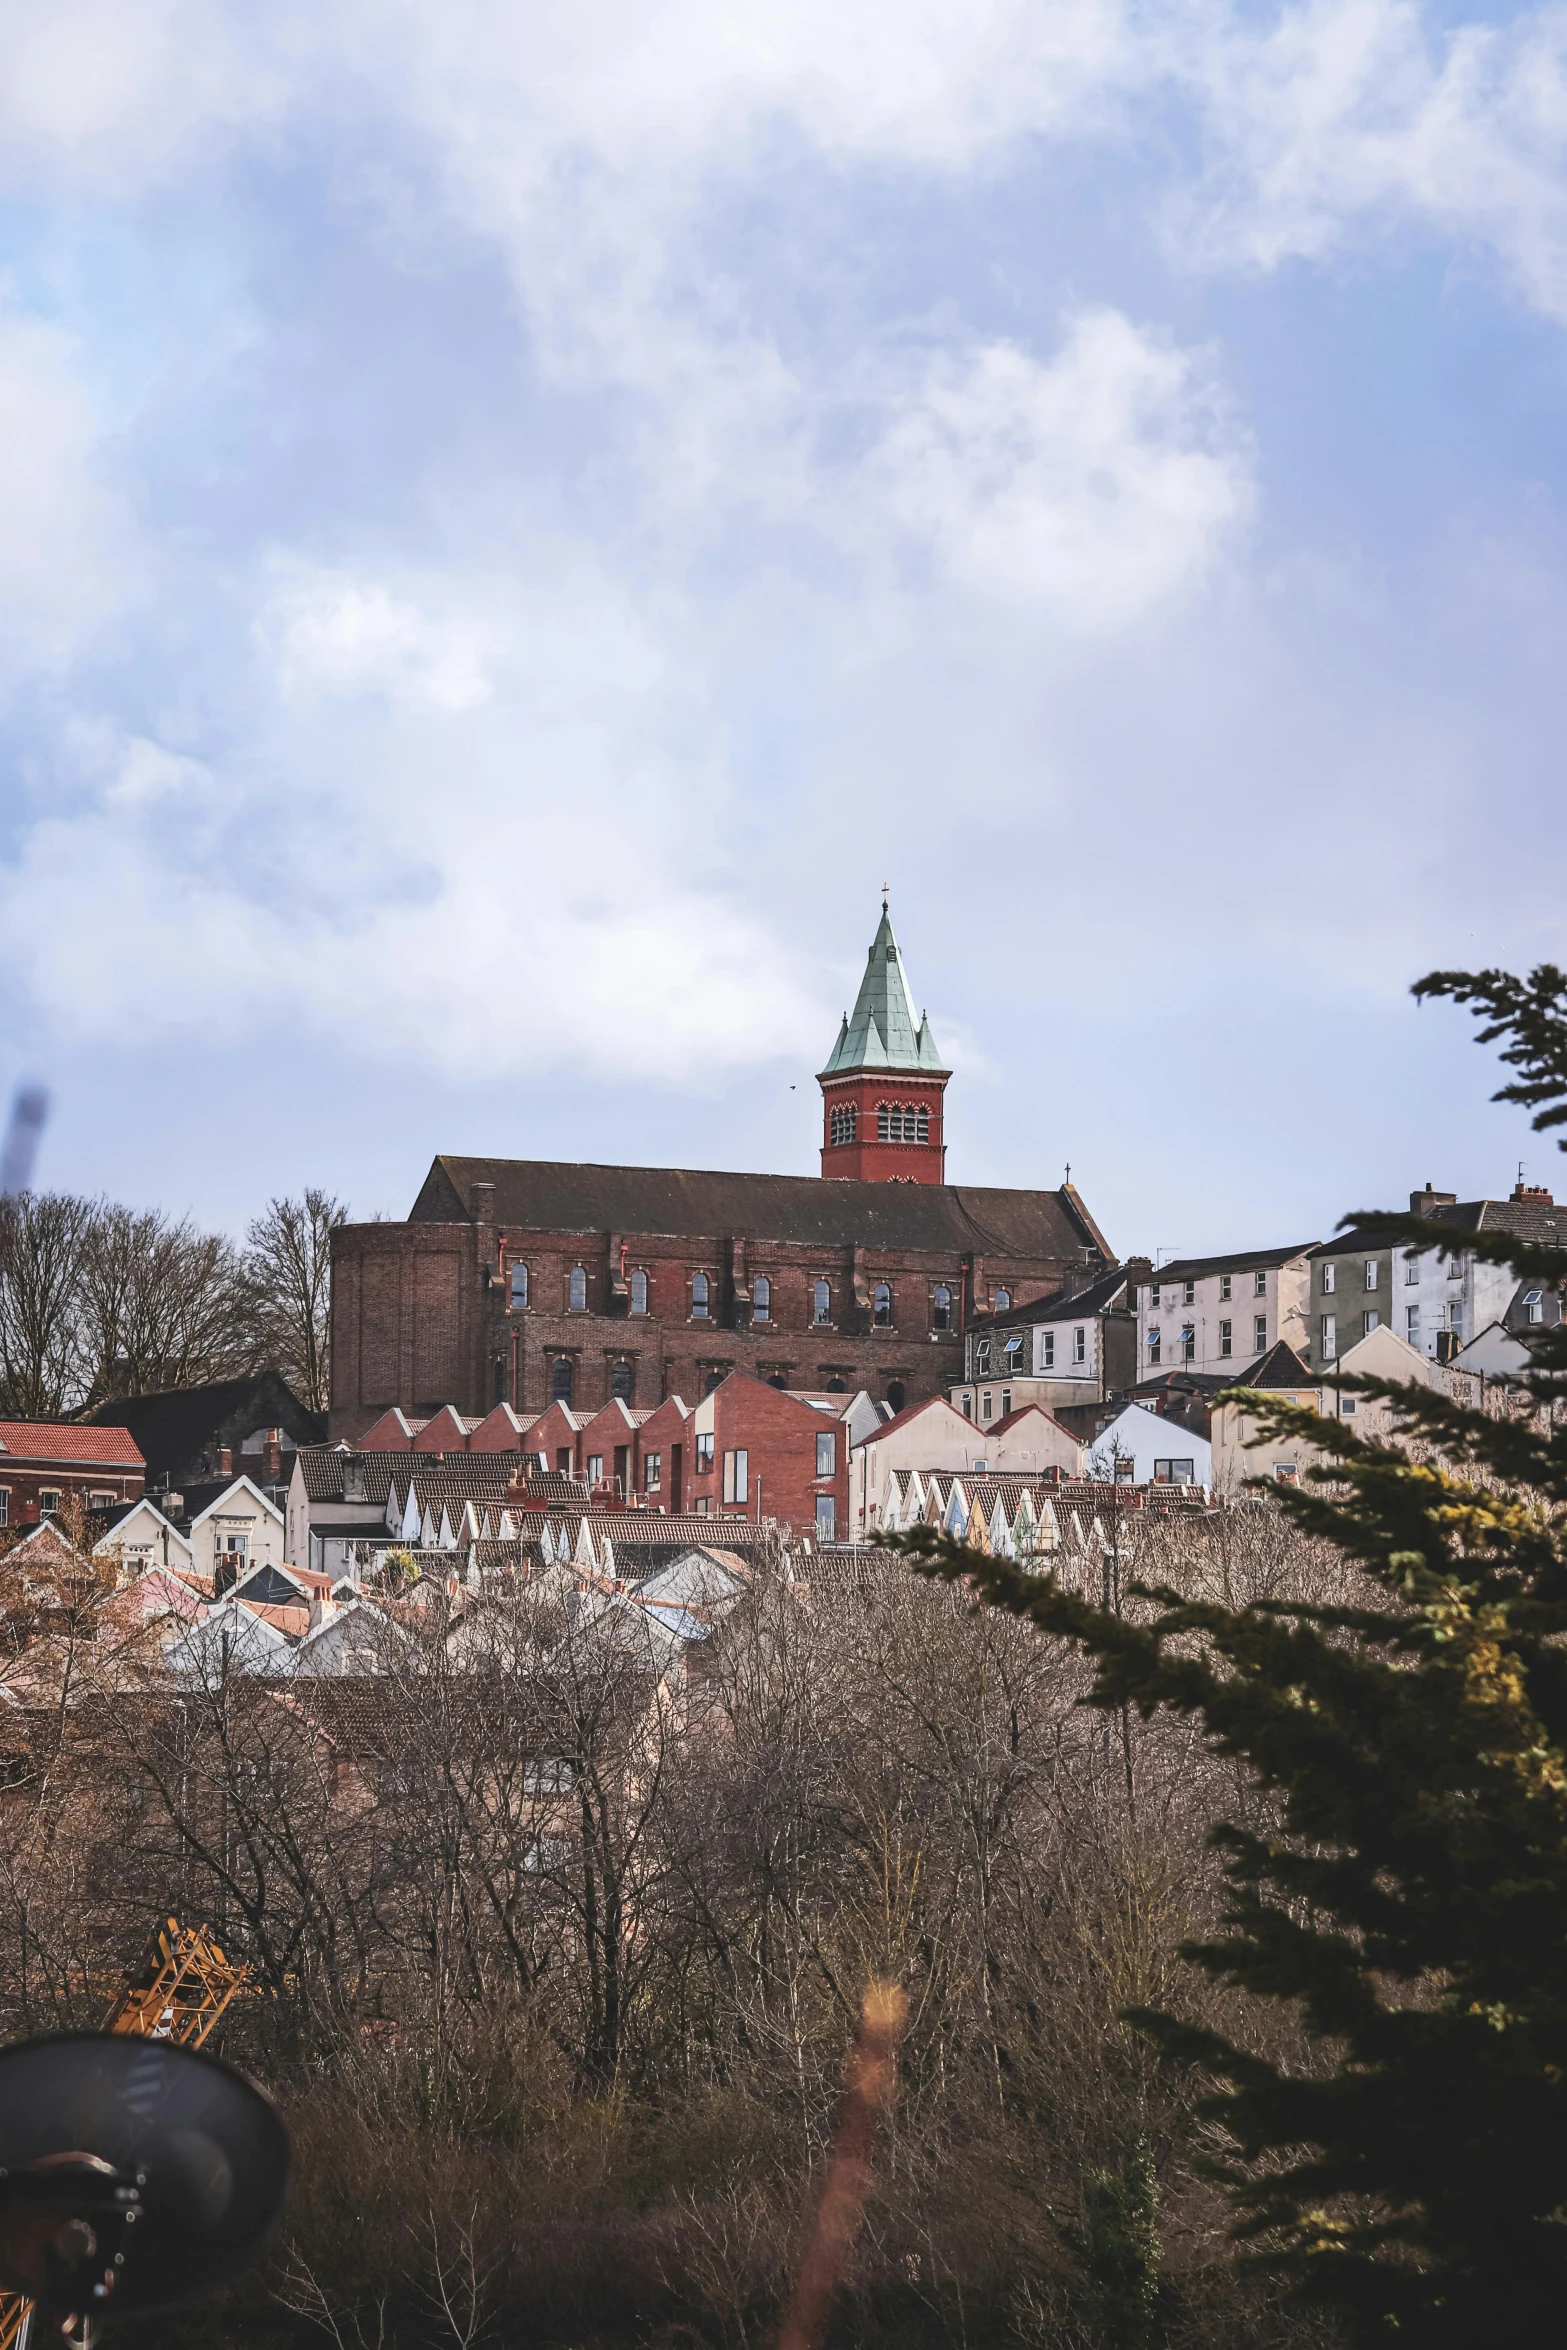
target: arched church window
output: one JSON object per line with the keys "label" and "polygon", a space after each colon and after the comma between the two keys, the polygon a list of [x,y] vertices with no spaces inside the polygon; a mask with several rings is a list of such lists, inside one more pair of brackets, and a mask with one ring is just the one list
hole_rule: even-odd
{"label": "arched church window", "polygon": [[713,1367],[706,1375],[703,1390],[704,1397],[712,1394],[723,1381],[725,1374],[721,1368]]}
{"label": "arched church window", "polygon": [[587,1307],[587,1275],[584,1267],[578,1266],[571,1269],[568,1279],[568,1310],[575,1312],[585,1311]]}
{"label": "arched church window", "polygon": [[630,1404],[633,1396],[633,1366],[629,1361],[621,1360],[612,1365],[610,1387],[611,1398]]}
{"label": "arched church window", "polygon": [[951,1329],[951,1291],[946,1285],[937,1285],[932,1294],[932,1326],[935,1331],[944,1332]]}
{"label": "arched church window", "polygon": [[831,1321],[831,1301],[830,1286],[826,1280],[818,1280],[813,1285],[813,1321],[816,1326],[825,1326]]}
{"label": "arched church window", "polygon": [[698,1272],[692,1276],[691,1295],[691,1316],[696,1319],[709,1319],[709,1301],[710,1287],[708,1277],[703,1273]]}
{"label": "arched church window", "polygon": [[552,1365],[551,1383],[552,1400],[569,1407],[573,1398],[574,1366],[571,1357],[556,1357]]}
{"label": "arched church window", "polygon": [[509,1278],[510,1288],[510,1304],[513,1310],[525,1310],[529,1301],[529,1273],[525,1263],[518,1262],[511,1265]]}
{"label": "arched church window", "polygon": [[770,1321],[771,1289],[770,1279],[766,1275],[757,1276],[753,1284],[753,1321],[764,1323]]}
{"label": "arched church window", "polygon": [[1006,1288],[999,1288],[994,1292],[993,1309],[997,1314],[1010,1310],[1011,1300],[1010,1290]]}
{"label": "arched church window", "polygon": [[904,1409],[906,1400],[906,1388],[901,1380],[890,1380],[886,1390],[886,1400],[894,1413],[900,1412]]}
{"label": "arched church window", "polygon": [[643,1316],[648,1313],[648,1275],[643,1268],[632,1269],[629,1279],[629,1310],[632,1315]]}
{"label": "arched church window", "polygon": [[873,1307],[874,1325],[879,1328],[891,1327],[892,1320],[892,1297],[890,1287],[886,1282],[875,1284],[873,1295]]}

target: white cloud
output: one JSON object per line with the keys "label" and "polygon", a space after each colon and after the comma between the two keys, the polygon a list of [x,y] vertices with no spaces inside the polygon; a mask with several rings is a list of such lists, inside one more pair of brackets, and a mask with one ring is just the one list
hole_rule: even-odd
{"label": "white cloud", "polygon": [[293,696],[321,690],[347,695],[378,691],[396,700],[458,713],[486,700],[492,691],[485,665],[493,648],[487,629],[466,619],[433,616],[380,582],[333,571],[287,563],[257,622],[258,635],[275,659],[283,691]]}
{"label": "white cloud", "polygon": [[1072,320],[1059,355],[1047,364],[1009,343],[939,357],[871,458],[866,474],[896,526],[928,551],[962,587],[1042,607],[1070,625],[1124,623],[1197,581],[1250,507],[1247,455],[1201,365],[1189,354],[1158,341],[1117,312],[1101,310]]}

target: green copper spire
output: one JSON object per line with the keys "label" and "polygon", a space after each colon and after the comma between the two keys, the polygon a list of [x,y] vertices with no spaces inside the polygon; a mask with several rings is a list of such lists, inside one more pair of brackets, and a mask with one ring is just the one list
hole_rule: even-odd
{"label": "green copper spire", "polygon": [[916,1022],[901,956],[885,904],[852,1014],[846,1017],[822,1078],[866,1068],[948,1075],[924,1015]]}

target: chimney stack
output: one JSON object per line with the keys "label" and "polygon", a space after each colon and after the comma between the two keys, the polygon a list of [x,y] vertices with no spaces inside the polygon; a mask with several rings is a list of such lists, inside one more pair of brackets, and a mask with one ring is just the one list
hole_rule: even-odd
{"label": "chimney stack", "polygon": [[264,1474],[270,1482],[277,1482],[281,1475],[281,1427],[267,1429],[264,1444]]}
{"label": "chimney stack", "polygon": [[1430,1217],[1436,1209],[1455,1205],[1457,1197],[1455,1193],[1434,1190],[1428,1180],[1424,1189],[1410,1193],[1410,1213],[1415,1216]]}

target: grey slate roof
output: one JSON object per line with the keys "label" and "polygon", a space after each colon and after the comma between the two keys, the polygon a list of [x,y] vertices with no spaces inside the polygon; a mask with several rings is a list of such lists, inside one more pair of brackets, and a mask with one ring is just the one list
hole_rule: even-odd
{"label": "grey slate roof", "polygon": [[[1128,1277],[1125,1267],[1114,1267],[1075,1292],[1058,1291],[1024,1306],[1012,1308],[992,1319],[984,1318],[983,1325],[987,1331],[999,1332],[1014,1325],[1066,1322],[1074,1318],[1085,1320],[1123,1302]],[[976,1315],[973,1326],[980,1327],[982,1317]]]}
{"label": "grey slate roof", "polygon": [[1176,1282],[1218,1274],[1244,1272],[1280,1266],[1294,1259],[1314,1253],[1315,1243],[1303,1242],[1283,1246],[1176,1261],[1155,1268],[1143,1278],[1143,1286],[1163,1286]]}
{"label": "grey slate roof", "polygon": [[838,1038],[821,1076],[839,1075],[864,1068],[948,1076],[925,1016],[916,1021],[902,960],[885,905],[852,1013],[846,1015]]}
{"label": "grey slate roof", "polygon": [[[1436,1207],[1425,1220],[1467,1232],[1503,1233],[1540,1247],[1567,1247],[1567,1203],[1483,1199]],[[1345,1230],[1310,1251],[1315,1259],[1354,1255],[1388,1246],[1389,1236],[1386,1229],[1371,1222]],[[1410,1244],[1400,1239],[1394,1244],[1404,1250]]]}
{"label": "grey slate roof", "polygon": [[436,1157],[410,1213],[410,1222],[472,1222],[468,1193],[475,1182],[493,1183],[495,1221],[504,1228],[649,1235],[718,1241],[727,1234],[826,1248],[883,1247],[950,1257],[974,1251],[1002,1256],[1074,1258],[1086,1243],[1110,1257],[1113,1253],[1072,1186],[1047,1191],[841,1180],[794,1176],[441,1156]]}

